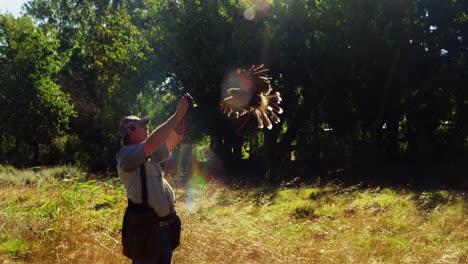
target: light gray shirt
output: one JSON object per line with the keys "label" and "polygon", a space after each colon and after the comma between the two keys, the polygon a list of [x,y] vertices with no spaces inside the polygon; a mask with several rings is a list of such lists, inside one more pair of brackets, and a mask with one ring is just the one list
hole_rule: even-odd
{"label": "light gray shirt", "polygon": [[148,203],[156,212],[158,216],[163,217],[173,212],[173,208],[175,197],[174,193],[168,182],[164,179],[164,173],[160,164],[170,156],[164,143],[147,159],[145,159],[144,154],[143,143],[123,146],[116,155],[117,163],[117,170],[120,178],[125,187],[128,198],[135,203],[142,203],[141,185],[140,176],[140,164],[144,162],[147,180],[148,198]]}

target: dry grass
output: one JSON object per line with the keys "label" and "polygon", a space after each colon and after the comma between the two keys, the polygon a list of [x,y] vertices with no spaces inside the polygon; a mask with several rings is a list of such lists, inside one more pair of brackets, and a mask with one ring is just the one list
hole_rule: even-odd
{"label": "dry grass", "polygon": [[450,201],[437,202],[432,209],[422,208],[418,194],[403,191],[343,189],[334,186],[333,188],[311,188],[289,189],[265,193],[251,197],[244,191],[237,194],[244,197],[240,201],[226,204],[222,194],[203,198],[210,201],[208,206],[201,204],[195,213],[184,215],[186,219],[185,244],[176,256],[176,263],[467,263],[467,241],[466,198],[460,194],[447,193]]}
{"label": "dry grass", "polygon": [[[468,263],[468,231],[466,194],[462,192],[441,191],[414,192],[406,190],[344,188],[339,186],[288,188],[233,189],[213,184],[198,186],[186,194],[179,188],[177,208],[183,222],[182,244],[174,253],[174,263]],[[10,184],[4,181],[0,185],[0,263],[130,263],[121,253],[120,240],[120,227],[126,200],[124,190],[116,179],[100,181],[86,181],[77,177],[56,177],[47,184],[34,182],[28,185],[23,183]]]}
{"label": "dry grass", "polygon": [[[123,210],[123,191],[118,187],[98,182],[88,182],[82,185],[73,182],[61,183],[56,182],[47,187],[8,185],[0,185],[0,260],[6,263],[12,260],[19,263],[117,263],[126,261],[116,249],[121,244],[118,240],[121,214]],[[24,243],[27,247],[26,251],[16,253],[9,248],[4,246],[4,242],[15,239]],[[96,205],[101,206],[100,210],[96,210]]]}

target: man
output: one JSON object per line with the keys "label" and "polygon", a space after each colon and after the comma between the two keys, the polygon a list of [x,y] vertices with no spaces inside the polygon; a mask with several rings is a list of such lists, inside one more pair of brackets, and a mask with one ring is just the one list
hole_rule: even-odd
{"label": "man", "polygon": [[[123,139],[123,144],[116,157],[118,174],[125,187],[130,202],[137,204],[142,204],[142,196],[140,176],[140,165],[144,164],[146,174],[147,190],[147,202],[150,207],[154,209],[158,216],[167,220],[174,212],[174,203],[175,197],[172,189],[168,183],[164,178],[161,162],[167,159],[170,153],[182,138],[185,130],[185,122],[184,117],[187,111],[189,104],[186,98],[182,97],[179,101],[175,113],[149,135],[147,125],[149,121],[149,117],[141,118],[131,115],[122,119],[119,126],[119,136]],[[159,249],[155,249],[156,255],[150,259],[138,260],[132,260],[132,264],[167,263],[171,263],[172,257],[172,248],[169,239],[168,221],[160,222]]]}

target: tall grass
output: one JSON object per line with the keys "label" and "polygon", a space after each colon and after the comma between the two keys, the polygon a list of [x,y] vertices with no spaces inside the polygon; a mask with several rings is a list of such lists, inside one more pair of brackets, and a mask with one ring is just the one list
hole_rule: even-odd
{"label": "tall grass", "polygon": [[32,184],[39,185],[50,182],[54,180],[61,179],[82,179],[86,177],[86,173],[81,172],[78,168],[70,166],[60,166],[49,168],[45,168],[37,167],[26,170],[19,170],[11,166],[5,165],[0,165],[0,184],[13,184],[17,185],[21,184],[25,185]]}
{"label": "tall grass", "polygon": [[[121,224],[121,213],[124,209],[125,192],[116,179],[108,179],[104,181],[92,180],[86,180],[87,176],[76,168],[66,167],[40,169],[36,171],[14,171],[14,175],[1,176],[3,182],[0,186],[0,244],[0,260],[11,258],[31,263],[116,263],[124,261],[117,249],[119,245],[118,237]],[[16,253],[11,241],[25,241],[24,246]],[[40,179],[40,175],[44,175],[44,179]]]}
{"label": "tall grass", "polygon": [[[338,185],[316,186],[306,186],[295,188],[232,188],[213,183],[197,186],[186,193],[183,189],[178,190],[177,210],[183,221],[182,245],[174,252],[174,263],[468,263],[468,224],[466,215],[467,205],[466,195],[463,191],[431,190],[419,192],[402,189],[379,188],[365,189],[355,186],[347,188]],[[0,262],[31,263],[130,263],[121,253],[120,238],[121,222],[126,203],[125,193],[118,179],[90,180],[75,168],[40,169],[33,172],[17,171],[10,168],[18,177],[8,176],[8,172],[0,171]],[[47,181],[40,179],[39,175],[46,175]]]}
{"label": "tall grass", "polygon": [[432,209],[428,209],[420,199],[432,191],[419,194],[403,190],[342,188],[338,186],[329,186],[325,188],[304,188],[262,192],[241,191],[236,195],[244,198],[229,204],[218,198],[219,203],[214,205],[209,196],[204,198],[209,201],[207,206],[200,205],[196,213],[189,215],[187,237],[189,246],[181,248],[181,254],[176,256],[180,263],[465,263],[467,259],[467,242],[466,197],[461,193],[446,192],[450,197],[445,203],[439,203]]}

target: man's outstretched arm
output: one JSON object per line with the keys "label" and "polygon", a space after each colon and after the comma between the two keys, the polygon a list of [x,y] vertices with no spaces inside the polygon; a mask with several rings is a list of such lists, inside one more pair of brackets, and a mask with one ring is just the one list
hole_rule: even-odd
{"label": "man's outstretched arm", "polygon": [[[159,146],[166,142],[171,133],[174,133],[174,129],[184,117],[186,113],[189,106],[187,99],[183,96],[179,101],[177,107],[176,112],[170,117],[162,124],[155,129],[149,136],[144,143],[144,153],[145,157],[149,157]],[[170,151],[169,148],[168,146],[168,151]]]}

